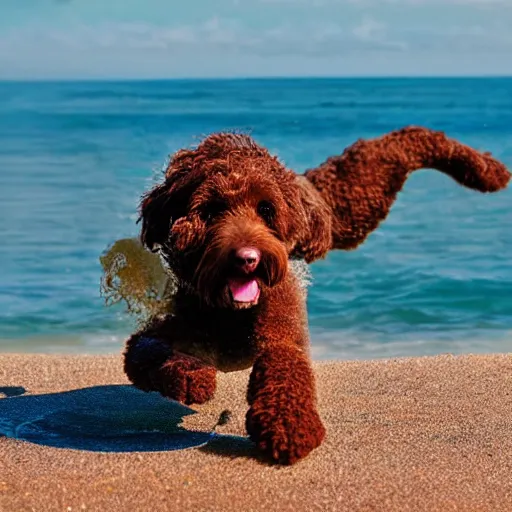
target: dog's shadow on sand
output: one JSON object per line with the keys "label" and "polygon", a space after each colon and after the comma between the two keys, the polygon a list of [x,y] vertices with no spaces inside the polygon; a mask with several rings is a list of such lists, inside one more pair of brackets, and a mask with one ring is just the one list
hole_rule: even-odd
{"label": "dog's shadow on sand", "polygon": [[131,386],[121,385],[108,385],[91,387],[64,392],[39,395],[24,395],[25,390],[20,387],[0,387],[0,391],[6,398],[0,399],[0,435],[45,446],[101,452],[149,452],[182,450],[188,448],[203,447],[204,451],[233,456],[251,456],[254,447],[247,438],[216,434],[213,430],[209,431],[191,431],[179,426],[183,418],[197,412],[190,408],[173,401],[167,400],[156,393],[144,393]]}

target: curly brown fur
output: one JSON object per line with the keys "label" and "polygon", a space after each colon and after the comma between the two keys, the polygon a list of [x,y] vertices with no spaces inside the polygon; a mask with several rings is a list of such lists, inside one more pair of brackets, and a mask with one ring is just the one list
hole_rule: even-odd
{"label": "curly brown fur", "polygon": [[316,408],[314,376],[306,354],[297,347],[282,343],[278,343],[265,349],[255,361],[248,388],[247,399],[250,406],[246,416],[246,428],[251,438],[255,440],[259,449],[281,464],[292,464],[304,457],[313,449],[321,444],[325,436],[325,430]]}
{"label": "curly brown fur", "polygon": [[125,359],[125,371],[130,380],[138,387],[145,391],[157,391],[164,396],[188,405],[204,403],[214,396],[216,385],[216,370],[213,366],[205,364],[202,360],[173,350],[163,341],[150,337],[146,335],[133,335],[127,343],[127,348],[130,353],[130,357]]}
{"label": "curly brown fur", "polygon": [[334,210],[333,249],[352,249],[362,243],[387,215],[397,195],[411,172],[423,168],[433,168],[445,173],[462,185],[481,192],[494,192],[505,188],[510,179],[510,174],[504,165],[493,158],[488,153],[482,154],[471,148],[447,137],[442,133],[419,127],[409,127],[388,134],[380,138],[368,141],[360,140],[346,150],[341,156],[332,157],[319,167],[306,172],[305,176],[321,194],[325,201]]}
{"label": "curly brown fur", "polygon": [[422,128],[408,128],[371,141],[359,141],[341,155],[300,176],[289,170],[249,137],[235,134],[213,134],[194,149],[178,151],[171,160],[162,183],[146,194],[141,203],[141,240],[151,251],[159,251],[179,282],[172,313],[158,318],[128,340],[125,355],[125,371],[135,385],[146,391],[156,391],[184,403],[202,403],[214,395],[216,370],[232,371],[253,367],[248,392],[247,430],[251,438],[271,459],[284,464],[293,464],[322,443],[325,431],[316,408],[315,382],[308,352],[309,344],[305,298],[298,279],[290,270],[290,259],[304,259],[307,263],[323,257],[330,249],[354,249],[385,218],[410,172],[423,167],[437,168],[465,186],[486,192],[504,189],[511,176],[501,163],[439,133]]}

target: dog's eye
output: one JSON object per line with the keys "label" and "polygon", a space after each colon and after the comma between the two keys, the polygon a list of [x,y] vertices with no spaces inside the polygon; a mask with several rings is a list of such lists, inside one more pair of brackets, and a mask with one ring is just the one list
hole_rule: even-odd
{"label": "dog's eye", "polygon": [[226,204],[221,201],[213,201],[208,203],[206,207],[203,212],[203,218],[207,221],[212,221],[226,210]]}
{"label": "dog's eye", "polygon": [[275,210],[274,206],[271,202],[267,201],[262,201],[258,204],[257,209],[258,215],[268,224],[272,223],[275,215]]}

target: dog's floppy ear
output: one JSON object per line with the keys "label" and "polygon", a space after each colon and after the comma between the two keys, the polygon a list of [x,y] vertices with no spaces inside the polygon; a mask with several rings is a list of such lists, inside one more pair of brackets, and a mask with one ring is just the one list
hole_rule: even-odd
{"label": "dog's floppy ear", "polygon": [[170,191],[171,187],[165,182],[155,187],[144,196],[141,202],[140,209],[140,221],[142,221],[142,227],[140,237],[141,241],[150,251],[155,252],[164,244],[169,234],[171,223],[175,210]]}
{"label": "dog's floppy ear", "polygon": [[340,156],[332,157],[317,168],[306,171],[305,177],[329,207],[332,224],[332,249],[353,249],[363,242],[388,214],[392,205],[410,173],[415,170],[425,168],[436,169],[448,175],[461,185],[482,192],[495,192],[506,187],[511,177],[510,173],[502,163],[491,157],[490,153],[481,153],[455,140],[447,138],[444,133],[418,127],[408,127],[372,140],[360,140],[350,147]]}
{"label": "dog's floppy ear", "polygon": [[309,263],[318,259],[323,258],[332,247],[332,211],[318,192],[308,180],[303,176],[296,176],[296,186],[298,207],[295,209],[295,213],[302,218],[302,222],[295,218],[295,223],[298,227],[297,234],[297,240],[290,257],[302,258]]}
{"label": "dog's floppy ear", "polygon": [[202,179],[202,174],[199,168],[192,170],[189,166],[192,152],[186,151],[179,151],[172,159],[166,171],[164,182],[156,186],[143,196],[140,206],[140,219],[142,226],[140,237],[142,244],[155,253],[160,247],[168,242],[171,229],[177,221],[187,216],[190,197],[193,192]]}

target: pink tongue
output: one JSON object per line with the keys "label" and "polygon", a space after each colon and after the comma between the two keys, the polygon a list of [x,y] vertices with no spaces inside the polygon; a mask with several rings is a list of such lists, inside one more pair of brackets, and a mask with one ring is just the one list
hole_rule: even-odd
{"label": "pink tongue", "polygon": [[259,290],[258,282],[254,279],[248,281],[232,280],[229,281],[229,287],[232,294],[234,300],[238,302],[254,302],[258,298]]}

